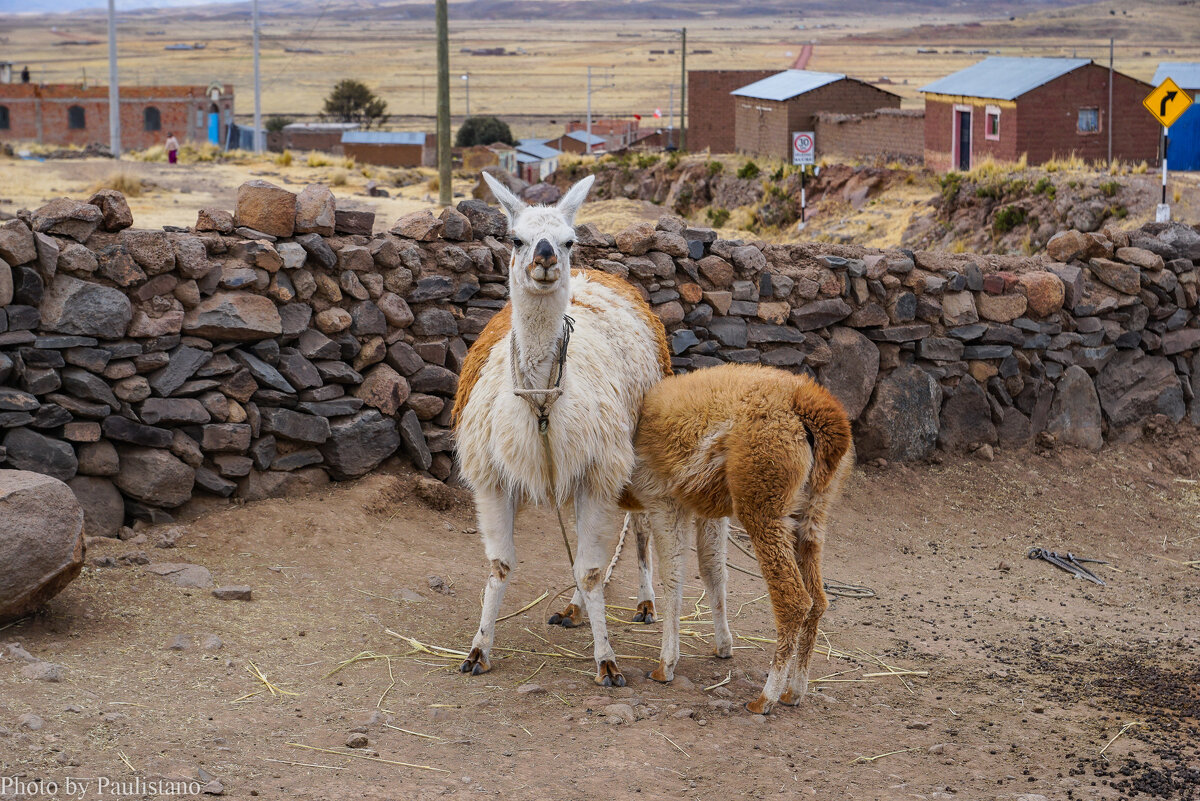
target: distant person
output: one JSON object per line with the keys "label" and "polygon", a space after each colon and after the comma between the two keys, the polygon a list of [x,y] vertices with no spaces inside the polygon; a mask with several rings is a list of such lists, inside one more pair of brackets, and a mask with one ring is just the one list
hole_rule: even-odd
{"label": "distant person", "polygon": [[179,144],[174,134],[169,132],[166,141],[165,145],[168,157],[169,164],[176,164],[179,147]]}
{"label": "distant person", "polygon": [[21,72],[21,82],[24,84],[28,84],[31,79],[31,74],[28,66],[25,66]]}

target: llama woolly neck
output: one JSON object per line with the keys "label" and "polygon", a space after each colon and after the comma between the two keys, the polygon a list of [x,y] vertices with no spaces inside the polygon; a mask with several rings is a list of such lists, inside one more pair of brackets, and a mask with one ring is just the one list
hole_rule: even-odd
{"label": "llama woolly neck", "polygon": [[531,387],[544,387],[553,367],[559,344],[564,333],[564,317],[567,311],[569,289],[565,287],[545,295],[534,295],[513,287],[511,294],[513,307],[512,325],[513,353],[516,359],[515,370]]}

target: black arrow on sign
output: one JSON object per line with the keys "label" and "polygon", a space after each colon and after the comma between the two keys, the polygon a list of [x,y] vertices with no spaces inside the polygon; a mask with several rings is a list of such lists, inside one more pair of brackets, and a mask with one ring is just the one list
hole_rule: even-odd
{"label": "black arrow on sign", "polygon": [[1165,116],[1168,103],[1176,97],[1177,92],[1173,90],[1166,92],[1166,93],[1160,103],[1160,116]]}

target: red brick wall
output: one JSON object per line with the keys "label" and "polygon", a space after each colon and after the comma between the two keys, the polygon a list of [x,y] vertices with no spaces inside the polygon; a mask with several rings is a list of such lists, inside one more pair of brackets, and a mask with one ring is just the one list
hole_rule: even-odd
{"label": "red brick wall", "polygon": [[791,161],[791,132],[815,130],[815,113],[824,111],[848,114],[866,113],[882,108],[899,108],[901,98],[854,79],[843,79],[821,87],[784,102],[766,101],[735,96],[735,144],[738,152],[768,156]]}
{"label": "red brick wall", "polygon": [[[0,130],[0,140],[23,140],[55,145],[109,144],[108,88],[64,85],[2,84],[0,88],[0,104],[9,108],[10,128]],[[207,140],[207,113],[211,103],[206,94],[206,87],[172,86],[121,87],[121,145],[123,150],[142,149],[164,142],[168,133],[173,132],[179,140]],[[222,118],[222,139],[227,123],[233,119],[233,87],[226,84],[219,102]],[[145,131],[145,111],[149,106],[159,110],[161,125],[158,131]],[[84,111],[85,128],[72,130],[69,125],[69,108],[79,105]],[[202,120],[197,120],[197,110],[205,114]]]}
{"label": "red brick wall", "polygon": [[921,161],[924,155],[924,113],[916,110],[882,109],[870,113],[850,115],[819,111],[815,119],[816,151],[818,156],[869,159],[878,157],[888,160]]}
{"label": "red brick wall", "polygon": [[342,145],[344,156],[353,158],[359,163],[393,167],[412,167],[421,166],[425,149],[420,145],[388,144],[346,143]]}
{"label": "red brick wall", "polygon": [[[1108,131],[1107,87],[1108,69],[1093,63],[1027,94],[1017,101],[1022,123],[1018,134],[1017,151],[1028,153],[1030,163],[1041,163],[1053,157],[1065,157],[1073,153],[1089,161],[1106,159]],[[1119,73],[1114,73],[1113,92],[1113,157],[1121,160],[1157,162],[1160,127],[1142,104],[1142,99],[1153,89],[1150,85]],[[1100,131],[1090,134],[1077,133],[1077,119],[1079,108],[1096,107],[1100,112]]]}
{"label": "red brick wall", "polygon": [[[981,98],[965,98],[963,104],[972,108],[972,166],[988,155],[1000,161],[1017,160],[1024,152],[1030,164],[1039,164],[1055,157],[1067,157],[1073,153],[1089,161],[1107,158],[1107,85],[1108,69],[1092,63],[1018,97],[1015,108],[1000,108],[1000,140],[986,140],[984,127],[985,107],[996,102]],[[1123,160],[1156,162],[1157,156],[1159,127],[1140,102],[1151,89],[1150,85],[1115,72],[1113,99],[1113,156]],[[954,168],[955,103],[927,98],[925,118],[925,162],[932,170],[945,171]],[[1101,126],[1097,133],[1083,134],[1077,132],[1078,110],[1090,107],[1100,109]]]}
{"label": "red brick wall", "polygon": [[708,149],[713,153],[733,153],[736,147],[734,123],[736,100],[729,92],[777,73],[780,70],[690,70],[688,74],[687,145],[692,152]]}

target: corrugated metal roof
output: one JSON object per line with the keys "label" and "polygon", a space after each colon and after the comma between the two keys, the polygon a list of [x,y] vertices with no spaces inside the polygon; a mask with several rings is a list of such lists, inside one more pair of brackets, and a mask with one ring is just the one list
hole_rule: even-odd
{"label": "corrugated metal roof", "polygon": [[371,131],[348,131],[342,134],[341,143],[346,144],[376,144],[399,145],[424,145],[426,140],[426,134],[421,132],[393,132]]}
{"label": "corrugated metal roof", "polygon": [[967,68],[947,76],[923,87],[918,91],[942,94],[1005,100],[1014,100],[1024,94],[1076,69],[1091,63],[1091,59],[1044,57],[989,57]]}
{"label": "corrugated metal roof", "polygon": [[538,141],[532,140],[523,140],[517,145],[516,150],[520,153],[524,153],[540,160],[552,159],[561,155],[561,152]]}
{"label": "corrugated metal roof", "polygon": [[757,99],[777,101],[784,101],[847,77],[843,74],[838,74],[801,70],[786,70],[732,91],[732,95]]}
{"label": "corrugated metal roof", "polygon": [[581,143],[589,143],[593,145],[604,144],[606,140],[602,137],[592,134],[589,141],[587,131],[576,131],[568,132],[565,136]]}
{"label": "corrugated metal roof", "polygon": [[1169,77],[1181,88],[1189,90],[1200,90],[1200,62],[1160,62],[1152,82],[1156,87]]}
{"label": "corrugated metal roof", "polygon": [[536,163],[542,159],[517,151],[516,158],[517,162],[521,164],[532,163]]}
{"label": "corrugated metal roof", "polygon": [[320,131],[325,132],[357,130],[359,123],[318,123],[298,122],[286,125],[283,130],[293,131],[302,130]]}

